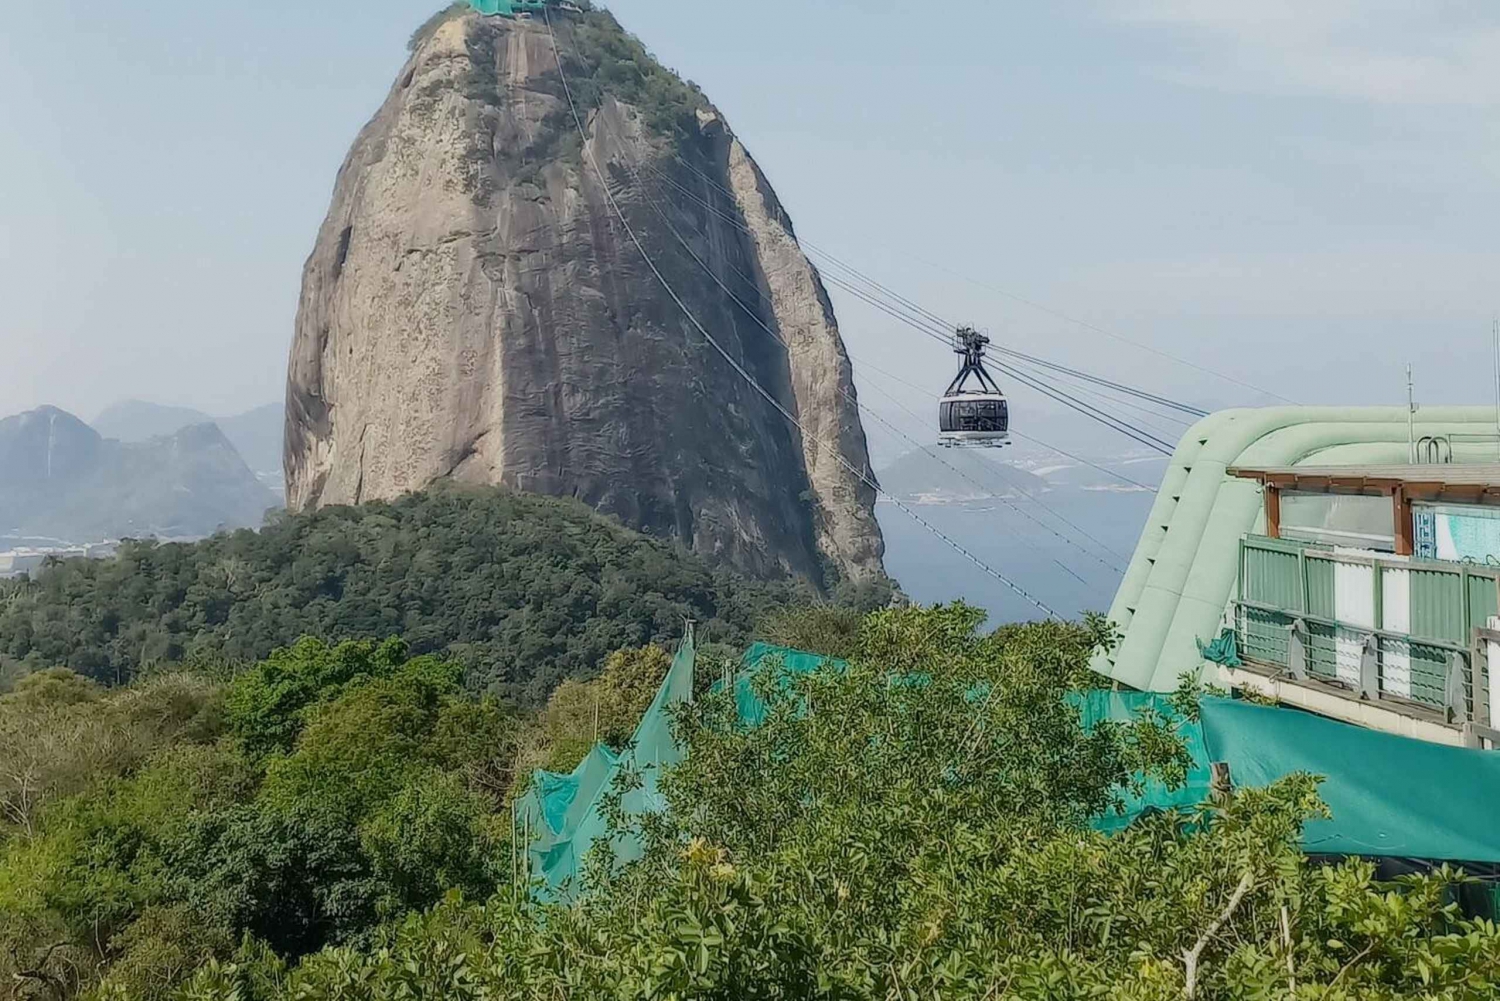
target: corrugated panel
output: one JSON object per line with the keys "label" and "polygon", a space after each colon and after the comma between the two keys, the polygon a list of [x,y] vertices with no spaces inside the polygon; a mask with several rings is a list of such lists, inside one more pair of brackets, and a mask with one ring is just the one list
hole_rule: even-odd
{"label": "corrugated panel", "polygon": [[1338,680],[1339,674],[1338,670],[1339,656],[1338,631],[1335,627],[1309,622],[1308,627],[1307,658],[1307,670],[1310,675],[1326,680]]}
{"label": "corrugated panel", "polygon": [[1306,561],[1308,584],[1308,610],[1311,614],[1330,619],[1336,618],[1335,583],[1335,573],[1337,564],[1334,560],[1308,555]]}
{"label": "corrugated panel", "polygon": [[1497,584],[1494,578],[1478,574],[1470,574],[1469,579],[1469,615],[1468,624],[1470,628],[1484,628],[1500,610],[1497,606]]}
{"label": "corrugated panel", "polygon": [[1244,547],[1244,574],[1243,599],[1293,610],[1299,609],[1301,602],[1301,585],[1298,577],[1299,559],[1296,553],[1271,545],[1258,545],[1255,540],[1246,540]]}
{"label": "corrugated panel", "polygon": [[1240,613],[1240,633],[1239,640],[1242,650],[1242,655],[1248,659],[1279,667],[1287,665],[1290,616],[1252,609],[1242,609]]}
{"label": "corrugated panel", "polygon": [[1413,568],[1410,572],[1411,620],[1411,634],[1415,637],[1447,640],[1451,642],[1467,643],[1469,633],[1468,614],[1463,592],[1463,572],[1456,568],[1452,571],[1427,568]]}
{"label": "corrugated panel", "polygon": [[1452,654],[1450,650],[1422,645],[1419,641],[1409,644],[1410,670],[1410,698],[1437,707],[1446,706],[1447,682]]}
{"label": "corrugated panel", "polygon": [[[1411,636],[1467,643],[1468,634],[1468,611],[1464,599],[1462,569],[1413,568],[1409,573],[1411,604]],[[1411,698],[1437,707],[1445,704],[1451,656],[1449,651],[1413,642],[1410,648]]]}

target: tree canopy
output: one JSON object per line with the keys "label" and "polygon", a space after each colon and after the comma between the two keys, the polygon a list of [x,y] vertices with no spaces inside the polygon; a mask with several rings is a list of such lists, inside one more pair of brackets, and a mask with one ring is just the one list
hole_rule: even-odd
{"label": "tree canopy", "polygon": [[567,764],[595,735],[615,741],[666,665],[661,649],[621,651],[593,682],[561,688],[546,711],[518,712],[466,691],[455,661],[412,654],[398,641],[329,645],[306,639],[221,687],[170,675],[109,692],[54,671],[0,700],[0,730],[12,714],[48,713],[55,722],[97,717],[132,740],[83,741],[106,752],[65,754],[41,776],[30,823],[0,826],[0,970],[16,997],[159,997],[192,1001],[659,999],[1066,999],[1254,1001],[1479,1001],[1500,988],[1500,930],[1455,906],[1463,875],[1449,869],[1382,883],[1370,862],[1311,860],[1298,847],[1303,822],[1324,812],[1313,775],[1224,792],[1193,813],[1151,815],[1112,835],[1089,823],[1143,777],[1181,778],[1185,752],[1168,715],[1085,727],[1069,693],[1085,682],[1088,652],[1109,636],[1102,623],[1015,625],[984,635],[978,612],[963,606],[879,611],[832,635],[848,658],[807,675],[760,674],[765,722],[744,726],[728,694],[710,692],[678,709],[674,724],[688,756],[663,777],[664,812],[614,820],[643,836],[645,856],[624,866],[596,853],[575,904],[540,904],[528,891],[506,806],[532,764]]}
{"label": "tree canopy", "polygon": [[489,489],[447,487],[395,500],[284,516],[257,532],[241,531],[190,544],[127,543],[112,561],[75,560],[42,571],[35,581],[0,583],[0,660],[29,670],[63,666],[104,683],[118,683],[163,663],[249,664],[309,634],[331,640],[400,636],[415,655],[446,652],[465,663],[470,685],[540,703],[564,678],[590,676],[615,649],[676,640],[687,617],[698,621],[700,635],[728,644],[743,645],[756,621],[809,595],[792,582],[758,582],[712,565],[680,547],[635,533],[577,503]]}

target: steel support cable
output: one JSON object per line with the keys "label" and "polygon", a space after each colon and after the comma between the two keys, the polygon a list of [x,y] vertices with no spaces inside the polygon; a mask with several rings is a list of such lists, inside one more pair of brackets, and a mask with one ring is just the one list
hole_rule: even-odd
{"label": "steel support cable", "polygon": [[[971,456],[977,465],[986,469],[1001,486],[1015,489],[1034,502],[1043,510],[1116,559],[1128,559],[1126,557],[1048,505],[1037,496],[1018,484],[1007,483],[1002,480],[995,469],[976,456]],[[1049,529],[1056,536],[1066,541],[1113,571],[1123,573],[1125,569],[1117,564],[1111,563],[1058,533]],[[923,420],[891,394],[882,389],[877,385],[871,384],[871,388],[885,397],[894,405],[918,421]],[[865,406],[866,413],[882,423],[887,423],[877,413]],[[955,469],[960,475],[973,482],[972,478]]]}
{"label": "steel support cable", "polygon": [[[947,347],[952,348],[952,332],[940,318],[914,304],[909,304],[917,315],[908,314],[844,278],[820,269],[820,277],[828,283],[851,294],[870,305],[920,330]],[[741,219],[737,218],[691,190],[664,172],[643,161],[640,166],[707,210],[720,220],[754,239],[754,234]],[[769,304],[769,299],[754,280],[730,266],[740,277],[755,286],[758,297]],[[797,238],[798,245],[803,249],[818,254],[812,246]],[[731,198],[733,194],[700,173],[712,184]],[[697,170],[682,161],[690,169]]]}
{"label": "steel support cable", "polygon": [[1164,455],[1170,455],[1173,450],[1170,444],[1142,429],[1130,424],[1052,386],[1004,363],[996,363],[996,367],[1021,383],[1110,428],[1119,432]]}
{"label": "steel support cable", "polygon": [[[735,293],[693,249],[651,195],[649,188],[640,177],[635,175],[648,205],[658,217],[690,259],[756,324],[769,336],[790,353],[791,346]],[[882,416],[860,402],[854,395],[839,386],[839,393],[850,403],[908,443],[976,487],[988,491],[988,487],[944,459]],[[1113,572],[1124,573],[1123,568],[1104,559],[1035,517],[1008,499],[997,495],[995,499],[1064,543],[1072,546]],[[1098,544],[1104,546],[1032,495],[1022,490],[1043,509]],[[1088,582],[1064,563],[1031,546],[1040,555],[1045,556],[1066,573],[1086,586]],[[627,162],[626,169],[634,171]]]}
{"label": "steel support cable", "polygon": [[[1014,349],[992,343],[993,351],[1091,383],[1119,391],[1136,398],[1199,418],[1207,416],[1208,412],[1184,403],[1153,393]],[[825,271],[822,277],[874,306],[881,293],[919,312],[923,317],[916,322],[931,336],[941,337],[950,344],[953,325],[875,282],[866,279],[878,292],[869,292],[838,276]],[[888,313],[894,316],[902,311],[893,307]],[[1165,416],[1149,412],[1154,416]]]}
{"label": "steel support cable", "polygon": [[[784,348],[791,351],[785,340],[731,290],[696,253],[650,195],[647,184],[636,174],[648,203],[688,256],[758,325]],[[840,387],[841,394],[868,416],[908,443],[970,483],[984,490],[992,489],[943,459],[928,446],[924,445]],[[994,498],[1055,537],[1078,550],[1112,571],[1122,574],[1123,568],[1104,559],[1036,518],[1004,497]],[[1032,500],[1047,513],[1119,559],[1119,554],[1043,502],[1035,495],[1015,484],[1003,483],[1003,487],[1013,487]],[[1086,585],[1085,580],[1055,557],[1048,557],[1063,571]],[[922,419],[893,399],[903,411],[922,424]],[[731,264],[729,269],[748,282],[749,278]],[[1000,483],[999,473],[991,469],[996,479]],[[768,298],[757,290],[763,302]]]}
{"label": "steel support cable", "polygon": [[[993,365],[998,369],[1016,377],[1026,385],[1071,408],[1105,426],[1165,454],[1170,454],[1172,446],[1147,430],[1138,427],[1123,418],[1114,416],[1069,394],[1045,386],[1045,381],[1028,376],[1006,364],[996,361]],[[856,290],[852,292],[876,308],[928,335],[948,342],[932,331],[915,323],[910,318],[890,310],[883,303],[865,296]],[[832,283],[841,288],[845,287],[835,279]],[[833,277],[825,275],[825,280]]]}
{"label": "steel support cable", "polygon": [[[734,293],[692,249],[675,226],[650,196],[649,189],[640,176],[635,175],[650,206],[690,258],[755,322],[770,336],[789,351],[789,345]],[[941,458],[928,447],[921,444],[876,412],[860,402],[846,391],[842,391],[844,396],[866,414],[927,455],[967,481],[983,489],[990,489],[961,470]],[[1003,487],[1013,487],[1029,498],[1046,512],[1116,558],[1124,558],[1110,547],[1052,508],[1034,494],[1015,484],[1003,483]],[[1106,560],[1032,516],[1024,510],[1002,497],[996,497],[1002,502],[1055,537],[1084,553],[1113,572],[1123,572],[1123,568]],[[883,394],[919,423],[922,419],[888,394]],[[1070,568],[1053,558],[1053,562],[1070,575],[1083,582]],[[742,279],[754,285],[750,278],[730,264],[730,269]],[[642,161],[641,165],[661,176],[665,176]],[[1000,482],[998,472],[986,466],[987,470]],[[757,286],[756,290],[762,301],[769,301]],[[721,218],[738,225],[737,221],[720,214]],[[699,200],[702,205],[713,211],[713,206]],[[1144,487],[1125,477],[1119,477],[1127,482]],[[674,185],[680,191],[685,190],[679,185]],[[1104,472],[1119,476],[1101,468]]]}
{"label": "steel support cable", "polygon": [[[1137,416],[1128,418],[1141,428],[1161,437],[1180,438],[1193,423],[1179,415],[1155,410],[1137,400],[1108,391],[1072,377],[1048,372],[1025,362],[1011,360],[1003,363],[1029,374],[1034,378],[1077,393],[1081,393],[1093,400],[1106,401]],[[1163,429],[1162,423],[1172,426]]]}
{"label": "steel support cable", "polygon": [[[857,282],[824,269],[820,273],[825,281],[951,348],[953,325],[941,317],[799,237],[798,243],[818,257],[830,260],[839,268],[856,276]],[[995,351],[1018,358],[1197,417],[1207,416],[1207,412],[1171,399],[1013,349],[992,345]],[[642,164],[646,169],[726,222],[749,234],[744,222],[725,212],[665,173],[647,164]],[[678,161],[728,196],[734,195],[678,156]],[[859,286],[859,280],[875,291]],[[1094,393],[1102,398],[1108,398],[1106,394]]]}
{"label": "steel support cable", "polygon": [[[797,242],[801,248],[821,258],[880,291],[903,306],[947,329],[952,329],[940,316],[884,286],[831,253],[798,236]],[[643,164],[645,168],[662,180],[721,216],[725,220],[745,230],[744,223],[721,210],[665,172],[649,164]],[[681,164],[732,200],[738,199],[734,193],[689,163],[679,154],[674,157]]]}
{"label": "steel support cable", "polygon": [[[1062,457],[1070,459],[1127,484],[1146,490],[1156,490],[1152,486],[1133,479],[1121,473],[1065,450],[1033,436],[1012,429],[1011,434],[1041,447]],[[924,395],[929,395],[929,390],[872,364],[867,359],[850,354],[850,358],[861,368],[874,372]],[[894,398],[892,394],[873,386],[880,392],[903,410],[915,417],[921,418]]]}
{"label": "steel support cable", "polygon": [[[1142,437],[1149,438],[1170,450],[1170,444],[1156,436],[1153,430],[1139,427],[1125,418],[1112,415],[1067,393],[1059,390],[1055,393],[1048,391],[1048,395],[1054,399],[1144,444]],[[877,309],[927,335],[946,344],[951,344],[951,340],[933,328],[895,310],[862,290],[852,286],[832,275],[824,274],[824,278],[836,287],[844,289]],[[1046,376],[1034,376],[1025,383],[1036,389],[1036,381],[1047,382]],[[995,366],[1003,371],[1014,372],[1016,368],[994,361]],[[1079,390],[1105,400],[1105,395],[1093,389]]]}
{"label": "steel support cable", "polygon": [[[807,438],[824,447],[835,460],[879,494],[880,487],[867,472],[860,470],[847,460],[838,449],[809,434],[799,421],[736,360],[715,339],[690,310],[652,260],[615,199],[602,168],[589,146],[587,134],[573,98],[548,8],[544,8],[544,15],[560,77],[574,122],[583,145],[583,153],[592,167],[613,212],[656,279],[696,330],[749,385]],[[945,533],[919,516],[898,498],[886,493],[887,500],[960,555],[1050,617],[1061,620],[1061,616],[1010,578],[991,567]]]}
{"label": "steel support cable", "polygon": [[1049,361],[1034,355],[1001,346],[994,346],[995,351],[1059,373],[1129,394],[1135,397],[1199,418],[1208,416],[1209,412],[1184,403],[1080,370]]}
{"label": "steel support cable", "polygon": [[997,362],[995,367],[1023,384],[1059,402],[1081,414],[1105,425],[1165,454],[1170,454],[1171,444],[1151,432],[1103,410],[1062,390],[1046,381],[1007,364]]}
{"label": "steel support cable", "polygon": [[[1120,340],[1205,373],[1282,400],[1286,399],[1261,388],[1139,343],[1090,324],[1067,316],[1049,308],[949,271],[949,273],[1032,306],[1057,317]],[[1198,417],[1207,416],[1207,412],[1142,390],[1050,362],[1043,359],[996,345],[995,351],[1010,354],[1104,385],[1177,409]],[[827,259],[894,299],[941,326],[945,332],[952,329],[952,325],[931,311],[902,296],[813,244],[799,238],[799,242],[819,256]],[[734,197],[732,193],[678,155],[678,162],[730,197]],[[841,281],[824,271],[824,277],[833,280],[834,284],[867,302],[873,304],[869,296],[853,289],[847,281]],[[698,196],[668,177],[668,181],[694,197]],[[946,270],[940,266],[924,261],[931,266]],[[729,219],[738,225],[738,220]]]}
{"label": "steel support cable", "polygon": [[[1114,557],[1124,559],[1129,559],[1091,534],[1086,530],[1047,505],[1034,494],[1017,484],[1003,484],[1013,487],[1032,500],[1054,517]],[[892,394],[872,383],[871,387],[912,418],[920,422],[922,418],[907,407]],[[992,473],[995,471],[975,455],[974,460],[978,465],[989,468]],[[1105,564],[1119,572],[1123,572],[1123,568],[1116,565]],[[997,474],[996,482],[1002,482]],[[870,410],[871,415],[881,419]],[[1120,477],[1130,483],[1136,482]],[[1091,554],[1095,559],[1099,559],[1097,555]],[[1110,471],[1097,467],[1106,472]],[[1145,486],[1140,484],[1134,484],[1138,486]]]}
{"label": "steel support cable", "polygon": [[[1016,377],[1026,385],[1040,392],[1099,423],[1155,450],[1170,454],[1171,446],[1147,429],[1140,428],[1123,418],[1112,415],[1067,393],[1044,386],[1046,381],[1028,376],[1007,364],[996,361],[994,365],[998,369]],[[945,338],[905,316],[891,310],[884,304],[856,290],[849,291],[878,309],[928,335],[949,343]],[[846,287],[832,276],[824,275],[825,279],[830,279],[836,287]]]}
{"label": "steel support cable", "polygon": [[910,258],[927,266],[946,273],[954,277],[1061,320],[1171,361],[1191,369],[1286,403],[1296,404],[1294,400],[1238,378],[1194,362],[1069,315],[1046,305],[967,276],[948,267],[912,254]]}

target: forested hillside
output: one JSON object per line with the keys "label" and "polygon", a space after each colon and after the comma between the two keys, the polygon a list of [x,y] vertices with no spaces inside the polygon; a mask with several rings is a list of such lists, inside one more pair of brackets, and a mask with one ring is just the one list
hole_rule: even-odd
{"label": "forested hillside", "polygon": [[[642,536],[575,503],[490,489],[446,487],[396,500],[281,517],[259,532],[242,531],[191,544],[128,543],[113,561],[72,561],[43,571],[37,580],[0,584],[0,658],[12,673],[61,666],[109,684],[125,682],[144,669],[174,663],[235,665],[252,663],[307,634],[329,640],[400,636],[417,655],[445,651],[466,665],[470,685],[540,701],[565,677],[591,673],[615,649],[679,637],[684,617],[695,619],[706,641],[742,645],[755,622],[805,596],[796,584],[752,581],[667,543]],[[889,588],[846,589],[839,597],[876,604],[889,597]]]}

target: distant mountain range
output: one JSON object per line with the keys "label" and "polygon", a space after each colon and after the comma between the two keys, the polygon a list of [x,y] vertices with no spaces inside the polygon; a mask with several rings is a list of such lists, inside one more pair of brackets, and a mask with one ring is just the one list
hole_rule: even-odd
{"label": "distant mountain range", "polygon": [[215,422],[197,423],[137,442],[108,438],[73,415],[51,406],[0,420],[0,537],[44,537],[79,542],[128,536],[201,537],[223,528],[260,526],[267,510],[281,505],[278,496],[257,478],[226,434]]}
{"label": "distant mountain range", "polygon": [[215,423],[264,485],[279,495],[283,492],[282,459],[284,428],[284,405],[273,403],[228,417],[215,417],[196,409],[129,399],[109,406],[90,423],[102,436],[128,443],[141,443],[159,437],[172,435],[185,428],[208,423]]}

